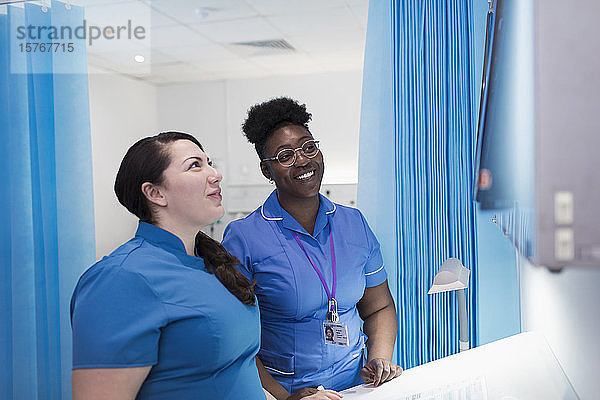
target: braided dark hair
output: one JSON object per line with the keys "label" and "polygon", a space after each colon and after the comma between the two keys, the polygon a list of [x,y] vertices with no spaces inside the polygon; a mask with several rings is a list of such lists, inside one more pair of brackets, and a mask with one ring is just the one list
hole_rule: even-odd
{"label": "braided dark hair", "polygon": [[309,132],[308,123],[310,122],[312,115],[306,111],[306,104],[300,104],[296,101],[287,97],[278,97],[265,102],[254,105],[248,110],[247,117],[242,125],[242,129],[248,141],[254,145],[258,155],[261,160],[266,157],[265,152],[265,144],[267,140],[273,132],[282,127],[289,125],[298,125],[303,127]]}
{"label": "braided dark hair", "polygon": [[239,260],[225,249],[221,244],[200,231],[195,238],[195,247],[197,255],[203,258],[207,271],[214,274],[224,286],[244,304],[249,305],[255,305],[255,295],[254,291],[255,281],[251,282],[242,274],[234,266],[241,264]]}
{"label": "braided dark hair", "polygon": [[[146,198],[141,189],[143,183],[148,182],[158,185],[162,184],[164,180],[164,172],[171,162],[168,145],[178,140],[188,140],[194,143],[204,152],[203,148],[196,138],[186,133],[169,131],[141,139],[129,148],[122,161],[116,177],[114,188],[119,202],[142,221],[149,223],[156,224],[155,218]],[[200,231],[196,236],[195,241],[197,252],[204,260],[207,271],[214,274],[225,287],[243,303],[249,305],[255,305],[254,283],[250,283],[234,266],[241,263],[219,243]]]}

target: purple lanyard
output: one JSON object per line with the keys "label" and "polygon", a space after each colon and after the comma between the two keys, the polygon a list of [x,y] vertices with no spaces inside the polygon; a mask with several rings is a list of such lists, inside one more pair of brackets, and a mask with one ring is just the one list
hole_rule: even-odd
{"label": "purple lanyard", "polygon": [[329,289],[322,273],[318,268],[313,262],[305,249],[296,233],[292,231],[292,234],[300,247],[304,252],[310,263],[320,279],[330,301],[335,299],[337,275],[336,274],[336,263],[334,245],[334,239],[332,229],[331,220],[329,220],[330,234],[330,249],[332,262],[333,282],[331,293]]}

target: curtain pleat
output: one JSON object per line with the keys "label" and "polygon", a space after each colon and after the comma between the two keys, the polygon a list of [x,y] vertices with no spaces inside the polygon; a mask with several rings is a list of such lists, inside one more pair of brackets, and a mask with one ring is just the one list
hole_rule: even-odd
{"label": "curtain pleat", "polygon": [[21,6],[0,6],[0,108],[2,145],[0,150],[2,191],[0,207],[1,224],[0,309],[1,326],[0,335],[0,399],[70,399],[71,335],[68,303],[77,278],[95,259],[90,124],[85,40],[76,39],[74,45],[78,50],[76,55],[45,51],[23,51],[16,36],[17,27],[79,26],[83,24],[83,8],[52,1],[52,7],[44,9],[38,5],[28,3]]}
{"label": "curtain pleat", "polygon": [[[401,326],[403,330],[403,352],[399,355],[401,364],[409,368],[448,355],[458,351],[458,322],[455,297],[452,292],[429,296],[427,292],[439,267],[449,257],[459,258],[472,272],[469,293],[473,293],[476,274],[476,243],[474,233],[475,210],[471,194],[473,170],[472,155],[474,148],[476,111],[474,106],[473,80],[475,76],[470,57],[474,50],[469,39],[472,34],[472,7],[470,1],[400,1],[392,19],[400,45],[396,47],[394,86],[399,88],[395,97],[398,144],[396,156],[399,160],[399,177],[398,186],[402,240],[397,244],[404,263],[400,265],[401,287],[408,301],[399,304]],[[473,307],[470,300],[470,315],[472,338],[476,338]]]}

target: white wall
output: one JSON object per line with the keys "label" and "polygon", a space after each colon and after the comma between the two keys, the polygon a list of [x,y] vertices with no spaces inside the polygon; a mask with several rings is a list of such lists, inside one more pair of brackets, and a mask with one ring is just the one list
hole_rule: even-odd
{"label": "white wall", "polygon": [[[90,75],[90,94],[96,230],[96,255],[100,258],[131,237],[136,229],[137,219],[118,203],[113,190],[114,180],[121,160],[128,147],[140,138],[168,130],[178,130],[191,133],[199,139],[216,166],[224,175],[223,188],[225,208],[230,203],[235,206],[234,214],[242,209],[251,210],[260,204],[264,196],[246,196],[250,185],[256,193],[268,193],[272,188],[260,173],[255,148],[244,139],[240,127],[248,108],[255,103],[277,96],[289,96],[307,104],[307,109],[314,115],[310,130],[321,142],[326,164],[324,183],[350,183],[354,185],[337,185],[329,188],[333,200],[351,205],[356,199],[358,148],[362,78],[361,70],[346,72],[170,85],[157,87],[115,75]],[[212,236],[219,238],[226,222],[236,215],[227,215]]]}
{"label": "white wall", "polygon": [[162,131],[173,130],[186,132],[194,135],[201,143],[217,167],[222,170],[225,166],[227,143],[227,114],[226,81],[182,84],[157,87],[157,106],[158,130]]}
{"label": "white wall", "polygon": [[257,156],[254,149],[243,136],[240,127],[250,106],[276,96],[289,96],[306,104],[313,117],[310,130],[320,141],[325,154],[326,168],[324,181],[328,183],[357,183],[358,140],[362,80],[361,71],[343,72],[215,82],[167,86],[158,88],[158,120],[161,129],[182,128],[197,136],[215,160],[221,162],[220,167],[229,185],[247,185],[264,184],[267,180],[260,174]]}
{"label": "white wall", "polygon": [[96,254],[98,259],[111,252],[115,247],[131,238],[137,226],[137,219],[118,203],[113,189],[115,177],[121,161],[126,151],[134,142],[143,137],[154,134],[157,130],[156,103],[156,87],[114,74],[89,74],[90,94],[90,113],[92,144],[96,247]]}
{"label": "white wall", "polygon": [[[544,267],[535,267],[519,256],[521,327],[523,331],[537,331],[545,336],[568,377],[582,400],[596,399],[600,390],[600,381],[595,377],[600,357],[600,344],[597,338],[597,333],[600,329],[600,313],[597,308],[600,301],[600,268],[590,269],[568,268],[559,273],[551,273]],[[515,108],[521,112],[515,113],[515,125],[527,131],[535,129],[533,120],[534,64],[534,6],[543,6],[543,1],[513,1],[510,6],[515,8],[516,22],[519,30],[515,40],[515,51],[514,66],[516,75],[520,80],[515,83]],[[521,164],[531,161],[517,155]]]}
{"label": "white wall", "polygon": [[492,220],[495,214],[493,210],[481,210],[478,204],[477,209],[477,253],[478,261],[477,284],[477,332],[479,346],[488,343],[517,334],[521,332],[519,274],[516,251],[512,242],[499,228]]}
{"label": "white wall", "polygon": [[596,377],[600,355],[600,342],[597,335],[600,330],[600,313],[598,309],[600,302],[600,266],[593,269],[568,268],[559,273],[551,273],[544,267],[536,267],[524,260],[520,260],[521,292],[521,310],[522,326],[524,331],[534,331],[542,333],[546,338],[578,394],[582,400],[595,399],[600,391],[600,382]]}
{"label": "white wall", "polygon": [[344,204],[355,205],[358,167],[358,142],[362,81],[362,71],[343,72],[275,77],[267,78],[170,85],[157,88],[158,120],[159,130],[183,130],[197,137],[224,177],[222,184],[225,210],[229,211],[224,218],[205,231],[216,239],[220,239],[225,226],[231,220],[258,207],[273,188],[260,172],[258,158],[253,145],[249,144],[242,133],[241,126],[249,107],[259,102],[278,96],[288,96],[306,104],[313,117],[310,126],[313,135],[320,141],[325,158],[325,168],[323,192],[329,190],[331,200]]}
{"label": "white wall", "polygon": [[239,185],[265,182],[265,178],[260,173],[254,147],[248,144],[239,127],[246,116],[247,109],[252,105],[270,98],[283,95],[291,97],[307,105],[307,110],[312,114],[311,131],[316,139],[320,140],[325,160],[324,183],[356,183],[358,172],[358,141],[360,118],[362,75],[361,71],[307,75],[266,79],[230,81],[227,86],[228,122],[228,153],[237,155],[229,159],[230,183]]}

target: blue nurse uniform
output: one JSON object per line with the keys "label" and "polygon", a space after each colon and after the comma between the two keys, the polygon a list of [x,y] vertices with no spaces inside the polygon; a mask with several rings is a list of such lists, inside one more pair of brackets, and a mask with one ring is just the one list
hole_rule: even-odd
{"label": "blue nurse uniform", "polygon": [[[363,295],[365,288],[379,285],[387,279],[378,242],[361,213],[356,209],[335,204],[320,194],[320,205],[313,235],[309,234],[296,220],[281,207],[274,190],[263,205],[245,218],[231,222],[225,230],[223,245],[241,261],[240,271],[250,280],[256,279],[256,291],[261,312],[261,346],[259,358],[272,375],[291,393],[302,387],[322,385],[329,389],[342,390],[362,382],[359,373],[364,363],[363,354],[366,338],[361,329],[361,322],[356,305]],[[330,290],[333,278],[330,245],[332,229],[337,267],[337,299],[340,322],[348,327],[349,346],[338,346],[325,343],[323,323],[327,311],[328,297],[320,279],[294,237],[295,232],[309,256],[322,273]]]}
{"label": "blue nurse uniform", "polygon": [[71,317],[73,333],[73,368],[112,368],[153,366],[136,399],[233,399],[265,400],[265,396],[261,386],[254,358],[260,346],[259,307],[244,305],[221,284],[215,276],[206,272],[202,259],[187,255],[182,241],[170,232],[140,221],[136,236],[87,270],[80,279],[71,300]]}

